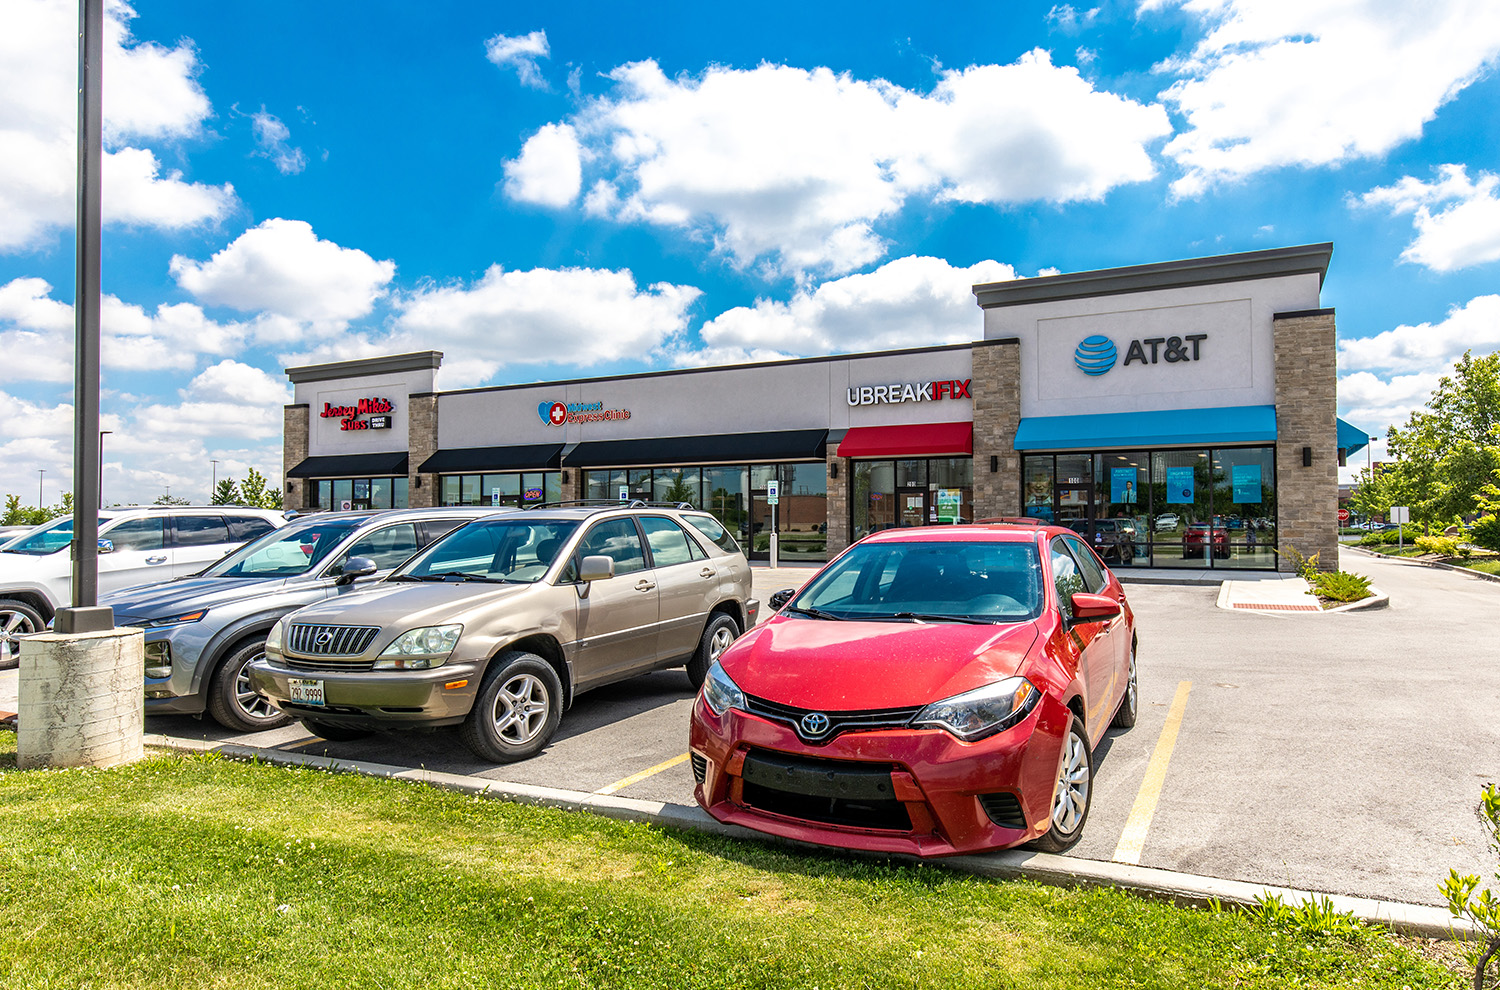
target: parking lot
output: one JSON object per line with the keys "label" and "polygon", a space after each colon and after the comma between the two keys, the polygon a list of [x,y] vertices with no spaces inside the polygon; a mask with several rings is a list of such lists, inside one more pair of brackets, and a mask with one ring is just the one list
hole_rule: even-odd
{"label": "parking lot", "polygon": [[[1326,615],[1237,612],[1216,608],[1218,586],[1128,584],[1140,639],[1140,720],[1132,731],[1112,731],[1097,753],[1096,791],[1084,838],[1070,854],[1227,878],[1420,903],[1439,903],[1436,884],[1451,868],[1484,874],[1493,869],[1474,810],[1480,785],[1500,778],[1500,650],[1489,624],[1500,601],[1500,584],[1345,552],[1342,567],[1369,575],[1392,598],[1389,609]],[[379,735],[353,743],[328,743],[296,727],[241,737],[189,717],[152,717],[146,731],[188,738],[209,738],[466,774],[492,779],[691,804],[692,778],[686,759],[686,727],[692,694],[681,671],[663,671],[585,695],[566,716],[554,743],[535,760],[499,767],[477,763],[449,731]],[[756,571],[757,596],[811,575],[812,571]],[[16,671],[0,672],[0,708],[13,707]]]}

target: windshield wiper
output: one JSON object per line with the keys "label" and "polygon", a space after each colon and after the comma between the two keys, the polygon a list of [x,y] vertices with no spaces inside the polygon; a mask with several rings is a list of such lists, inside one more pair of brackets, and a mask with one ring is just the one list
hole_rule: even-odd
{"label": "windshield wiper", "polygon": [[825,620],[844,621],[844,617],[840,616],[815,608],[807,608],[788,606],[783,609],[783,611],[804,615],[811,617]]}
{"label": "windshield wiper", "polygon": [[905,611],[891,614],[888,618],[920,622],[937,621],[956,622],[972,624],[996,624],[991,620],[961,615],[921,613]]}

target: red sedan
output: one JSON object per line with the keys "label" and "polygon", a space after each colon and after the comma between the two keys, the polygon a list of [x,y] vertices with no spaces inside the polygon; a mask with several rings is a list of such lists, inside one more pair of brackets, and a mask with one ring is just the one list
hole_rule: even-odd
{"label": "red sedan", "polygon": [[1137,705],[1134,619],[1119,582],[1076,533],[1054,526],[975,525],[890,530],[872,534],[839,556],[786,601],[777,614],[733,644],[712,667],[693,708],[690,745],[698,801],[715,819],[790,838],[857,849],[941,856],[1030,843],[1053,853],[1069,849],[1081,837],[1093,789],[1093,751],[1108,727],[1134,725]]}

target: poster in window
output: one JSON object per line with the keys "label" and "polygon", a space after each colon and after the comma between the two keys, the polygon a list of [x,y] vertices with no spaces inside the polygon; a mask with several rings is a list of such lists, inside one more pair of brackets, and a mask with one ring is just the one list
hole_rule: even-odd
{"label": "poster in window", "polygon": [[1194,486],[1194,469],[1190,467],[1168,467],[1166,471],[1167,504],[1191,504],[1195,501]]}
{"label": "poster in window", "polygon": [[1137,493],[1135,484],[1137,473],[1136,468],[1111,468],[1111,491],[1110,502],[1116,504],[1134,504],[1137,500]]}
{"label": "poster in window", "polygon": [[1262,502],[1261,465],[1235,465],[1232,469],[1233,502],[1239,504],[1258,503]]}

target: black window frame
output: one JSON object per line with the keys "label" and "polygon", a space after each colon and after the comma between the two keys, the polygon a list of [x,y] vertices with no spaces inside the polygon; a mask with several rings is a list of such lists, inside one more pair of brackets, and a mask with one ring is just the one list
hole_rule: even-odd
{"label": "black window frame", "polygon": [[[178,547],[215,546],[234,542],[231,538],[231,534],[228,523],[223,514],[196,513],[194,514],[173,514],[169,516],[171,532],[171,547]],[[211,519],[217,518],[224,534],[224,539],[192,541],[183,541],[180,524],[182,520],[191,519]]]}

